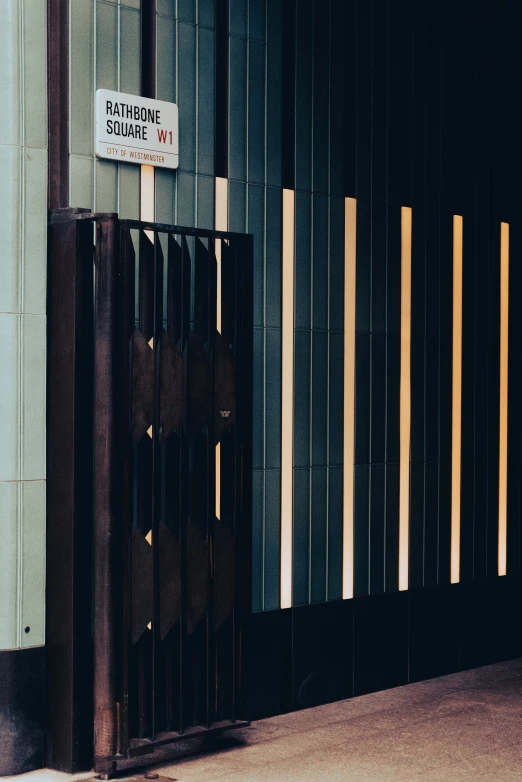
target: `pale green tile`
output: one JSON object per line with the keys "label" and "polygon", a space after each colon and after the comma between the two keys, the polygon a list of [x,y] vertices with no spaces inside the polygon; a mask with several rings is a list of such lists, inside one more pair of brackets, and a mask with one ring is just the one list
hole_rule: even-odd
{"label": "pale green tile", "polygon": [[120,90],[125,93],[139,95],[141,91],[141,51],[140,12],[133,9],[122,7],[120,11],[121,21],[121,29],[120,38],[121,42],[120,55]]}
{"label": "pale green tile", "polygon": [[[94,118],[93,51],[93,28],[94,22],[93,3],[85,0],[70,0],[70,123],[71,155],[93,155]],[[71,201],[72,206],[78,205]]]}
{"label": "pale green tile", "polygon": [[21,508],[20,519],[22,538],[21,586],[22,590],[20,628],[21,646],[25,648],[45,644],[45,561],[46,539],[46,481],[30,481],[21,483]]}
{"label": "pale green tile", "polygon": [[99,212],[118,212],[118,164],[111,161],[95,160],[96,180],[95,210]]}
{"label": "pale green tile", "polygon": [[20,482],[0,482],[0,594],[2,598],[0,602],[0,649],[13,649],[19,645],[18,622],[19,564],[19,493]]}
{"label": "pale green tile", "polygon": [[19,147],[11,146],[0,146],[0,223],[2,227],[2,241],[0,247],[0,312],[19,313],[20,303],[20,256],[21,238],[19,206],[20,202],[21,162],[21,152]]}
{"label": "pale green tile", "polygon": [[158,62],[162,66],[158,68],[157,75],[157,99],[172,102],[176,102],[176,67],[175,63],[176,35],[176,23],[174,19],[162,17],[158,17],[157,36],[157,54]]}
{"label": "pale green tile", "polygon": [[46,34],[47,18],[47,0],[24,0],[24,145],[42,149],[47,149],[47,38]]}
{"label": "pale green tile", "polygon": [[118,6],[99,0],[96,5],[96,89],[118,90]]}
{"label": "pale green tile", "polygon": [[34,315],[21,315],[22,341],[21,389],[21,480],[36,480],[45,479],[46,471],[46,322],[44,316]]}
{"label": "pale green tile", "polygon": [[141,6],[141,4],[140,0],[120,0],[121,5],[140,10]]}
{"label": "pale green tile", "polygon": [[26,149],[24,151],[24,230],[23,285],[23,300],[22,304],[23,312],[40,315],[44,315],[46,311],[46,277],[47,255],[47,151],[40,149]]}
{"label": "pale green tile", "polygon": [[19,453],[20,447],[20,375],[19,371],[20,361],[20,315],[0,313],[0,366],[2,370],[0,374],[0,481],[14,481],[20,479]]}
{"label": "pale green tile", "polygon": [[84,158],[70,155],[70,206],[93,209],[94,200],[93,185],[93,160],[90,158]]}
{"label": "pale green tile", "polygon": [[156,169],[155,183],[156,193],[156,221],[171,224],[176,223],[175,216],[175,203],[176,175],[173,171],[164,169]]}
{"label": "pale green tile", "polygon": [[[157,12],[159,15],[166,16],[175,17],[176,13],[176,0],[157,0]],[[163,21],[160,23],[158,19],[158,27]]]}
{"label": "pale green tile", "polygon": [[2,111],[0,111],[0,144],[20,144],[20,136],[21,99],[20,90],[20,48],[19,25],[19,0],[2,0],[2,22],[0,26],[0,93],[2,97]]}
{"label": "pale green tile", "polygon": [[140,167],[136,165],[124,164],[119,164],[119,216],[123,219],[139,219],[140,180]]}

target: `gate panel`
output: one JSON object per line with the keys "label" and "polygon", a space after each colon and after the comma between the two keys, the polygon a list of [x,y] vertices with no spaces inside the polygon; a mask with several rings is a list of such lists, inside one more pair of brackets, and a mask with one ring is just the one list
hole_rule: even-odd
{"label": "gate panel", "polygon": [[[95,624],[103,613],[113,616],[111,669],[116,693],[104,727],[105,741],[95,732],[95,771],[111,774],[159,746],[189,736],[236,726],[245,717],[240,654],[245,615],[249,612],[251,493],[251,287],[252,244],[250,237],[126,221],[119,222],[121,255],[112,303],[115,349],[104,358],[119,372],[112,393],[115,438],[112,483],[107,500],[112,513],[112,545],[115,553],[109,604],[97,606]],[[105,480],[98,466],[96,480]]]}

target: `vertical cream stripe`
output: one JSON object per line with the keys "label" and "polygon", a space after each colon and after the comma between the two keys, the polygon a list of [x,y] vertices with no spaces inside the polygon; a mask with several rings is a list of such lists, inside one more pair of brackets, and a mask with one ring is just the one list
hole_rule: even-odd
{"label": "vertical cream stripe", "polygon": [[[219,231],[228,231],[228,180],[225,178],[216,177],[215,184],[215,228]],[[221,309],[222,297],[221,246],[221,240],[217,239],[215,245],[215,249],[217,268],[217,296],[216,327],[218,332],[221,333],[221,323],[222,313]]]}
{"label": "vertical cream stripe", "polygon": [[[140,188],[140,221],[155,222],[155,171],[154,167],[146,165],[141,165]],[[153,243],[154,241],[154,233],[146,230],[146,234]]]}
{"label": "vertical cream stripe", "polygon": [[[221,231],[228,231],[228,180],[225,178],[216,177],[215,184],[215,229]],[[216,301],[216,331],[221,334],[222,322],[222,288],[221,239],[216,239],[215,246],[217,284]],[[221,464],[220,443],[217,443],[215,447],[215,516],[220,519]]]}
{"label": "vertical cream stripe", "polygon": [[410,207],[401,207],[401,355],[400,378],[400,476],[399,499],[399,591],[407,590],[409,583],[409,509],[410,471],[410,436],[411,414],[411,258],[412,232],[412,211]]}
{"label": "vertical cream stripe", "polygon": [[509,224],[502,222],[501,226],[500,247],[500,387],[499,475],[498,544],[498,576],[506,576],[507,568],[507,470],[508,448],[508,377],[509,303]]}
{"label": "vertical cream stripe", "polygon": [[463,278],[463,218],[459,215],[453,215],[453,344],[452,367],[452,474],[451,507],[450,583],[458,583],[460,579],[461,483],[461,428],[462,406],[462,300]]}
{"label": "vertical cream stripe", "polygon": [[294,226],[295,196],[292,190],[283,190],[282,263],[282,426],[281,449],[281,551],[280,598],[281,608],[289,608],[292,604],[292,567],[293,545],[293,413],[294,379]]}
{"label": "vertical cream stripe", "polygon": [[354,560],[354,439],[355,409],[355,332],[356,322],[355,318],[356,286],[356,217],[357,203],[355,198],[345,198],[345,243],[344,252],[345,284],[344,293],[344,436],[343,459],[343,581],[342,591],[343,599],[353,598]]}

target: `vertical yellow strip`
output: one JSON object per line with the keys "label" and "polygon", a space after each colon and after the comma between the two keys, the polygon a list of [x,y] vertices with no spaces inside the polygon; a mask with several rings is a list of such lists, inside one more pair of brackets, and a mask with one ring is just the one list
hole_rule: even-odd
{"label": "vertical yellow strip", "polygon": [[411,394],[411,256],[412,234],[412,211],[410,207],[401,207],[401,355],[400,378],[400,475],[399,498],[399,591],[407,590],[409,585],[409,524],[410,458]]}
{"label": "vertical yellow strip", "polygon": [[[228,180],[225,178],[216,177],[215,184],[215,229],[221,231],[228,231]],[[215,243],[216,269],[217,280],[216,303],[216,331],[221,334],[222,322],[222,288],[221,239],[217,239]],[[219,520],[220,517],[221,462],[220,442],[215,445],[215,515]]]}
{"label": "vertical yellow strip", "polygon": [[[155,172],[154,167],[146,165],[141,165],[140,190],[140,221],[155,222]],[[154,233],[150,231],[145,232],[151,242],[154,242]]]}
{"label": "vertical yellow strip", "polygon": [[281,608],[289,608],[292,604],[292,566],[293,544],[293,411],[294,389],[294,238],[295,231],[294,218],[295,207],[294,192],[290,190],[283,190],[282,263],[282,427],[281,450],[281,553],[280,598]]}
{"label": "vertical yellow strip", "polygon": [[451,501],[451,533],[450,556],[450,583],[458,583],[460,579],[461,485],[461,431],[462,409],[462,301],[463,279],[463,218],[459,215],[453,215],[453,342],[452,365],[452,478]]}
{"label": "vertical yellow strip", "polygon": [[500,247],[500,404],[499,449],[499,498],[498,521],[498,576],[506,576],[507,568],[507,470],[508,448],[508,357],[509,283],[509,224],[502,222],[501,226]]}
{"label": "vertical yellow strip", "polygon": [[344,435],[343,458],[343,576],[342,589],[343,599],[351,599],[353,595],[354,565],[354,436],[355,414],[355,332],[356,322],[355,318],[356,286],[356,216],[357,204],[355,198],[345,198],[345,236],[344,259],[345,276],[344,301]]}

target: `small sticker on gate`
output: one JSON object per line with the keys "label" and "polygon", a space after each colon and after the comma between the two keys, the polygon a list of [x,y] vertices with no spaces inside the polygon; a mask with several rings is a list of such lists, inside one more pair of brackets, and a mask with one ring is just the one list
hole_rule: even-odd
{"label": "small sticker on gate", "polygon": [[222,418],[228,419],[230,416],[231,411],[229,410],[221,410],[220,413]]}

